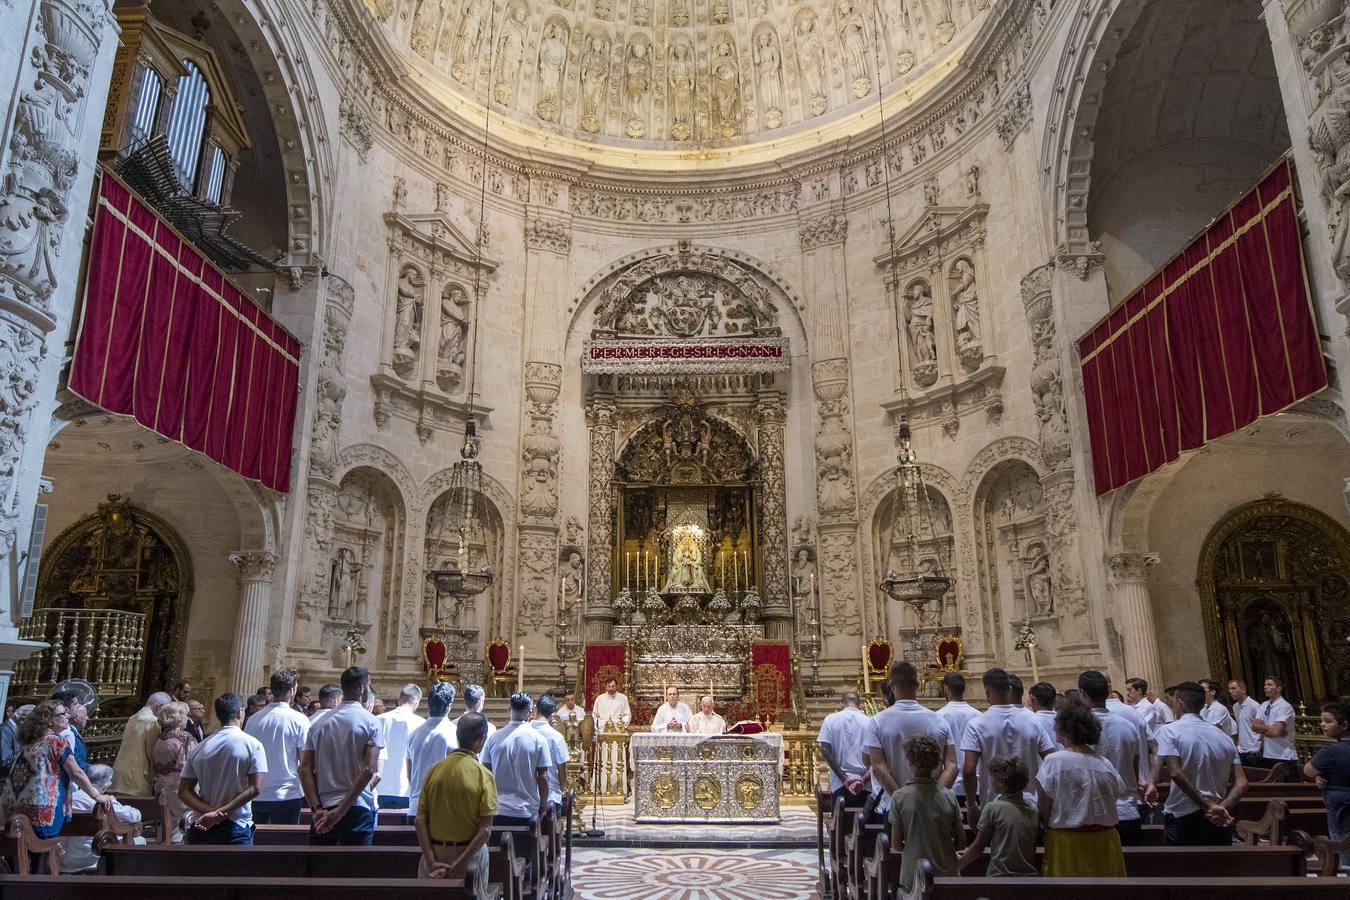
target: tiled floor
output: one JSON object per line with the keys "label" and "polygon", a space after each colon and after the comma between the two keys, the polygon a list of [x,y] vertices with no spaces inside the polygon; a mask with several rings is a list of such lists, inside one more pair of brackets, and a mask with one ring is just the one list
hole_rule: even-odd
{"label": "tiled floor", "polygon": [[576,900],[815,900],[817,867],[815,850],[727,850],[669,849],[657,851],[638,848],[601,848],[575,851],[573,862],[573,883]]}

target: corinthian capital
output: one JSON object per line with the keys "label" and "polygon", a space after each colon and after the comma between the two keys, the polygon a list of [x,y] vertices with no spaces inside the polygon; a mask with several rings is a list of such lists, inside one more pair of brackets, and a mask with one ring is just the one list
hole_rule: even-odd
{"label": "corinthian capital", "polygon": [[242,580],[270,581],[278,558],[274,553],[265,550],[236,551],[229,555],[229,560],[236,568]]}
{"label": "corinthian capital", "polygon": [[1121,553],[1108,556],[1107,562],[1114,580],[1119,583],[1128,582],[1140,582],[1146,580],[1148,568],[1158,565],[1160,561],[1160,555],[1156,553],[1145,552],[1141,553]]}

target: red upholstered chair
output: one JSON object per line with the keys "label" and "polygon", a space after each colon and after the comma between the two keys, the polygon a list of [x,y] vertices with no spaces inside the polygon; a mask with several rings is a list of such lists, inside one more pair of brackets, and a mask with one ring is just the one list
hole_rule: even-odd
{"label": "red upholstered chair", "polygon": [[511,682],[514,677],[514,671],[511,666],[512,657],[510,644],[501,638],[494,638],[487,647],[487,662],[489,666],[490,686],[494,696],[502,696],[500,690],[502,685],[506,685],[509,696]]}
{"label": "red upholstered chair", "polygon": [[960,637],[954,634],[938,635],[935,641],[936,667],[943,673],[959,671],[963,662],[963,643]]}
{"label": "red upholstered chair", "polygon": [[883,637],[876,637],[869,642],[866,653],[869,670],[869,677],[874,681],[883,681],[889,677],[889,668],[894,659],[894,650],[892,642],[888,639]]}
{"label": "red upholstered chair", "polygon": [[439,681],[455,681],[455,667],[448,657],[448,647],[442,635],[438,634],[433,634],[424,639],[423,648],[423,658],[428,677],[433,683]]}

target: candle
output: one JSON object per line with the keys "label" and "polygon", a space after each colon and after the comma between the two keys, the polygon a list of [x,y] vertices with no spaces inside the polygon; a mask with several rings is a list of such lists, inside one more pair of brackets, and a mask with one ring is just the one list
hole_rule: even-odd
{"label": "candle", "polygon": [[631,586],[630,569],[631,571],[631,552],[625,552],[625,562],[624,585],[625,587]]}
{"label": "candle", "polygon": [[517,685],[517,694],[523,691],[524,666],[525,658],[525,648],[524,644],[520,644],[518,648],[518,662]]}
{"label": "candle", "polygon": [[720,554],[720,566],[719,587],[725,589],[725,553],[724,551]]}
{"label": "candle", "polygon": [[743,557],[745,576],[745,581],[747,588],[751,585],[752,580],[749,568],[748,551],[743,551]]}
{"label": "candle", "polygon": [[868,654],[868,649],[866,644],[862,644],[862,664],[864,691],[864,695],[870,695],[870,676]]}

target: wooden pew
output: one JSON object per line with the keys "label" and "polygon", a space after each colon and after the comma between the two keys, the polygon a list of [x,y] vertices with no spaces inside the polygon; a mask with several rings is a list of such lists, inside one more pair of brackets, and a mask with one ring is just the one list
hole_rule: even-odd
{"label": "wooden pew", "polygon": [[[846,895],[847,845],[848,838],[856,824],[859,808],[845,805],[843,799],[834,799],[830,815],[827,821],[829,840],[825,875],[826,881],[821,894],[840,899]],[[868,796],[862,809],[870,816],[873,801]]]}
{"label": "wooden pew", "polygon": [[920,878],[912,893],[899,895],[898,900],[1026,900],[1029,896],[1041,900],[1187,900],[1288,900],[1292,897],[1326,898],[1343,897],[1346,885],[1330,879],[1288,878],[1175,878],[1171,877],[1094,879],[1090,878],[951,878]]}
{"label": "wooden pew", "polygon": [[[1174,876],[1187,878],[1270,877],[1301,877],[1307,875],[1307,856],[1300,847],[1266,845],[1259,847],[1208,847],[1140,846],[1123,848],[1127,878],[1161,878]],[[901,868],[901,853],[891,851],[889,835],[884,835],[878,840],[875,853],[866,866],[867,884],[860,896],[872,900],[888,900],[898,888]],[[989,860],[989,851],[960,873],[962,878],[981,878],[985,876]],[[1039,868],[1043,858],[1043,848],[1038,848],[1036,862]]]}
{"label": "wooden pew", "polygon": [[1254,845],[1266,841],[1275,844],[1297,843],[1294,833],[1300,831],[1312,835],[1319,835],[1327,830],[1327,816],[1325,807],[1292,806],[1287,800],[1275,799],[1267,803],[1260,818],[1239,821],[1236,825],[1237,834],[1246,845]]}
{"label": "wooden pew", "polygon": [[0,837],[0,872],[28,876],[32,870],[31,855],[46,855],[47,876],[55,877],[60,874],[60,866],[64,851],[59,838],[40,838],[35,833],[30,819],[26,815],[15,814],[8,820],[6,829]]}
{"label": "wooden pew", "polygon": [[[308,825],[268,825],[258,825],[255,830],[254,846],[308,846],[310,830]],[[379,847],[402,846],[418,846],[415,825],[379,826],[374,832],[373,845]]]}
{"label": "wooden pew", "polygon": [[1304,851],[1312,854],[1319,862],[1315,873],[1320,877],[1334,877],[1338,874],[1341,854],[1350,854],[1350,838],[1334,842],[1327,836],[1310,837],[1304,832],[1299,832],[1298,846]]}
{"label": "wooden pew", "polygon": [[0,876],[0,895],[7,900],[125,900],[129,896],[156,897],[187,897],[193,900],[299,900],[303,898],[336,898],[340,900],[397,900],[404,897],[443,900],[473,900],[475,894],[465,889],[462,879],[429,880],[352,878],[334,879],[232,877],[209,878],[178,874],[159,876],[84,876],[50,879],[37,876]]}
{"label": "wooden pew", "polygon": [[[384,809],[377,810],[376,829],[388,826],[412,824],[405,810]],[[308,826],[313,822],[311,810],[303,807],[300,814],[299,824]]]}

